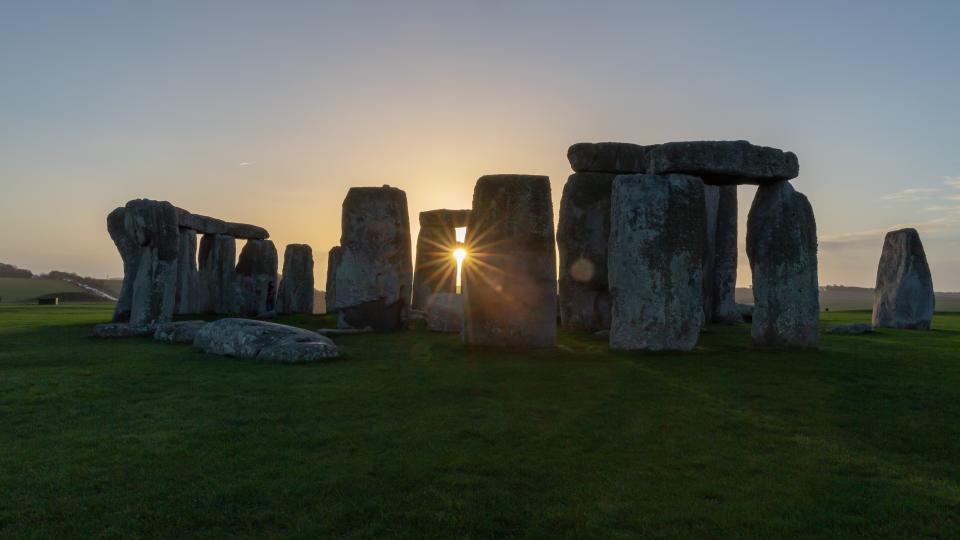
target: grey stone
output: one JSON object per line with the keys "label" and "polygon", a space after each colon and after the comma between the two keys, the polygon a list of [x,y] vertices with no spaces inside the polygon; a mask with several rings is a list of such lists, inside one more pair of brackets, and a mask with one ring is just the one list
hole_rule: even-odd
{"label": "grey stone", "polygon": [[797,177],[799,173],[798,159],[795,154],[774,148],[754,145],[746,141],[687,141],[663,143],[650,148],[647,153],[648,163],[647,172],[653,174],[680,173],[699,176],[707,184],[725,185],[736,184],[760,184],[772,183]]}
{"label": "grey stone", "polygon": [[325,328],[319,329],[315,332],[325,336],[348,335],[374,332],[371,327],[365,327],[363,328]]}
{"label": "grey stone", "polygon": [[873,333],[874,330],[872,324],[862,323],[854,323],[856,324],[838,325],[832,326],[826,329],[826,333],[837,334],[856,334]]}
{"label": "grey stone", "polygon": [[463,340],[466,344],[499,346],[548,347],[555,345],[557,300],[556,261],[552,203],[549,179],[545,176],[519,175],[492,175],[481,177],[476,184],[473,197],[473,210],[465,242],[470,255],[464,262],[461,276],[464,299],[464,323]]}
{"label": "grey stone", "polygon": [[278,255],[272,240],[247,240],[238,258],[236,270],[240,294],[240,304],[239,313],[248,316],[259,316],[275,310],[277,287]]}
{"label": "grey stone", "polygon": [[156,324],[134,324],[113,322],[111,323],[104,323],[95,325],[92,329],[92,336],[100,338],[112,338],[139,337],[150,336],[156,331]]}
{"label": "grey stone", "polygon": [[934,312],[935,300],[931,274],[918,232],[911,228],[888,232],[885,238],[877,273],[872,320],[874,326],[880,327],[929,330]]}
{"label": "grey stone", "polygon": [[246,359],[283,363],[298,363],[319,361],[338,357],[337,347],[329,338],[304,329],[263,321],[246,319],[226,318],[207,324],[198,331],[193,346],[203,352]]}
{"label": "grey stone", "polygon": [[136,240],[127,230],[125,224],[125,215],[126,211],[124,207],[118,207],[107,216],[107,229],[121,256],[123,264],[124,277],[121,287],[121,291],[116,304],[113,316],[113,322],[129,322],[133,293],[133,284],[137,271],[137,267],[140,261],[139,253],[140,247]]}
{"label": "grey stone", "polygon": [[163,323],[158,324],[153,334],[154,340],[171,343],[182,343],[189,344],[193,342],[197,334],[208,322],[200,320],[190,320],[188,321],[182,321]]}
{"label": "grey stone", "polygon": [[564,187],[560,208],[557,232],[557,240],[559,255],[559,310],[562,326],[565,330],[579,332],[593,332],[610,327],[611,305],[607,273],[608,244],[610,229],[610,200],[614,174],[596,173],[575,173],[569,177]]}
{"label": "grey stone", "polygon": [[440,226],[421,226],[417,239],[417,244],[412,303],[412,309],[424,309],[431,295],[437,293],[456,293],[456,282],[457,262],[453,253],[457,246],[455,228]]}
{"label": "grey stone", "polygon": [[683,175],[626,175],[617,177],[613,184],[609,254],[609,281],[612,299],[612,320],[610,332],[610,347],[614,349],[671,350],[690,350],[695,346],[704,321],[702,300],[703,260],[705,248],[706,213],[703,184],[699,178]]}
{"label": "grey stone", "polygon": [[460,332],[463,327],[463,296],[455,293],[435,293],[428,299],[426,307],[426,316],[427,328],[432,331],[445,332]]}
{"label": "grey stone", "polygon": [[421,227],[431,227],[460,228],[469,226],[471,210],[462,210],[438,209],[436,210],[424,211],[419,214],[419,223]]}
{"label": "grey stone", "polygon": [[201,296],[197,263],[197,242],[196,233],[193,229],[181,228],[179,238],[179,246],[178,250],[175,307],[175,314],[194,314],[199,312],[199,305]]}
{"label": "grey stone", "polygon": [[277,294],[276,311],[281,314],[296,313],[312,314],[314,305],[314,264],[311,246],[304,244],[290,244],[285,248],[282,278]]}
{"label": "grey stone", "polygon": [[577,143],[569,147],[567,154],[568,160],[573,170],[577,172],[594,172],[622,174],[646,173],[649,159],[648,155],[653,146],[644,146],[630,143],[608,142],[600,143]]}
{"label": "grey stone", "polygon": [[267,230],[257,226],[248,224],[228,222],[219,219],[197,214],[193,214],[183,209],[177,208],[178,220],[180,227],[192,229],[203,234],[224,234],[235,238],[246,239],[265,239],[269,238],[269,234]]}
{"label": "grey stone", "polygon": [[754,313],[752,320],[752,337],[755,344],[765,346],[815,348],[819,342],[819,313],[816,223],[811,205],[805,196],[795,191],[788,181],[759,186],[749,213],[747,228],[747,252],[753,276]]}
{"label": "grey stone", "polygon": [[176,292],[177,258],[179,243],[179,232],[176,210],[169,202],[138,199],[126,203],[124,215],[124,226],[128,235],[138,245],[136,271],[133,276],[124,276],[124,280],[133,278],[129,323],[136,325],[170,321],[174,313]]}
{"label": "grey stone", "polygon": [[328,259],[326,279],[325,302],[325,313],[335,313],[336,297],[336,271],[340,263],[342,250],[341,246],[335,246],[328,251]]}
{"label": "grey stone", "polygon": [[[737,186],[719,186],[719,196],[716,225],[711,297],[712,313],[710,319],[715,322],[738,323],[744,321],[737,308],[735,297],[738,252],[737,237],[738,218],[737,199]],[[704,278],[709,279],[711,275]]]}
{"label": "grey stone", "polygon": [[354,188],[350,189],[343,203],[341,247],[340,261],[336,270],[334,309],[338,311],[344,322],[353,327],[371,326],[380,332],[403,329],[410,302],[413,272],[411,250],[409,220],[406,195],[402,190],[390,187],[372,188]]}
{"label": "grey stone", "polygon": [[703,288],[702,299],[702,304],[704,312],[704,323],[712,323],[714,308],[714,303],[716,298],[714,288],[714,278],[716,267],[716,239],[718,224],[718,216],[720,192],[720,186],[704,185],[705,217],[704,245],[702,275],[702,284]]}
{"label": "grey stone", "polygon": [[236,240],[230,236],[215,234],[206,234],[201,237],[198,257],[199,265],[200,299],[199,311],[205,313],[216,313],[221,314],[236,313],[239,307],[239,295],[236,271]]}

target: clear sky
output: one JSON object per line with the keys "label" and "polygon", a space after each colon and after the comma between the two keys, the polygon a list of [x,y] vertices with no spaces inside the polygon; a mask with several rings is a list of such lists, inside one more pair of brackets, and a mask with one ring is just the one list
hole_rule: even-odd
{"label": "clear sky", "polygon": [[[107,212],[135,197],[164,199],[195,212],[268,227],[281,252],[286,243],[305,242],[314,247],[319,285],[326,271],[326,251],[339,241],[340,204],[349,186],[390,184],[407,190],[415,240],[417,212],[438,208],[468,208],[477,176],[508,172],[550,175],[556,207],[569,170],[565,150],[573,142],[612,140],[647,144],[672,140],[744,139],[797,152],[802,172],[793,184],[811,199],[818,223],[821,284],[873,285],[884,232],[899,225],[916,225],[924,242],[937,290],[960,289],[960,2],[567,2],[449,1],[427,2],[96,2],[0,2],[0,260],[38,271],[61,269],[96,276],[119,276],[122,264],[104,226]],[[743,224],[753,189],[740,188]],[[750,283],[745,257],[741,252],[740,284]]]}

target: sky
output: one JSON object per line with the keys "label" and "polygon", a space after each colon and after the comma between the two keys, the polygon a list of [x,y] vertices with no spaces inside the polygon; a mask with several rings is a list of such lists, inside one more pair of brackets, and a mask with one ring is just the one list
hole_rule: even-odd
{"label": "sky", "polygon": [[[960,2],[562,2],[486,1],[390,2],[177,2],[0,2],[0,260],[39,272],[57,269],[98,277],[121,276],[121,260],[106,231],[105,215],[135,197],[168,200],[193,212],[267,227],[280,252],[288,242],[313,245],[318,285],[324,284],[327,251],[339,241],[340,206],[349,187],[389,184],[406,190],[415,241],[418,212],[438,208],[469,208],[475,179],[491,173],[545,174],[551,178],[555,211],[568,174],[567,146],[580,141],[620,141],[648,144],[675,140],[740,139],[796,152],[802,168],[793,185],[810,198],[818,222],[820,283],[873,287],[885,231],[914,225],[923,239],[937,291],[960,291]],[[753,188],[739,188],[741,243]],[[751,282],[746,257],[741,248],[739,285]]]}

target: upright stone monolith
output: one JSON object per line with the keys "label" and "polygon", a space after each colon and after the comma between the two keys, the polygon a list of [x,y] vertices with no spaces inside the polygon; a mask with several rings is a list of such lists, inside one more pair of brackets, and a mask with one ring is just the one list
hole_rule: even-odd
{"label": "upright stone monolith", "polygon": [[218,234],[206,234],[201,237],[198,256],[200,289],[200,302],[199,311],[203,313],[231,314],[237,312],[239,307],[237,278],[236,273],[236,241],[234,237]]}
{"label": "upright stone monolith", "polygon": [[797,192],[789,182],[781,181],[759,186],[750,210],[747,226],[747,252],[753,276],[754,311],[752,319],[752,335],[754,344],[766,346],[806,348],[816,348],[819,342],[819,314],[816,223],[811,205],[805,196]]}
{"label": "upright stone monolith", "polygon": [[889,232],[885,238],[877,274],[872,319],[873,325],[877,327],[929,330],[934,312],[935,298],[931,274],[918,232],[913,227]]}
{"label": "upright stone monolith", "polygon": [[423,212],[419,216],[420,230],[418,235],[414,276],[412,307],[419,310],[425,309],[431,295],[442,293],[456,293],[456,281],[457,263],[453,252],[457,248],[456,229],[468,225],[470,210],[451,210],[443,209]]}
{"label": "upright stone monolith", "polygon": [[248,240],[239,254],[236,270],[240,293],[240,306],[239,313],[248,316],[264,315],[275,311],[277,284],[278,258],[276,248],[271,240]]}
{"label": "upright stone monolith", "polygon": [[114,311],[113,322],[129,323],[133,293],[133,284],[139,262],[139,246],[136,241],[127,230],[125,224],[125,215],[126,211],[124,207],[118,207],[107,216],[107,229],[122,258],[124,275],[120,293]]}
{"label": "upright stone monolith", "polygon": [[196,230],[180,228],[178,255],[175,307],[175,314],[193,314],[199,312],[200,292],[199,277],[197,265],[197,245]]}
{"label": "upright stone monolith", "polygon": [[714,277],[716,266],[716,250],[717,244],[716,240],[720,192],[720,186],[704,185],[705,215],[705,228],[703,262],[702,283],[703,287],[702,304],[704,312],[704,323],[712,323],[715,300]]}
{"label": "upright stone monolith", "polygon": [[559,308],[563,328],[569,331],[595,332],[610,328],[611,306],[607,272],[608,243],[610,230],[610,200],[613,181],[616,175],[600,173],[575,173],[569,177],[564,187],[561,203],[557,233],[557,241],[559,253]]}
{"label": "upright stone monolith", "polygon": [[136,269],[133,279],[129,323],[136,325],[172,321],[175,305],[179,230],[176,209],[170,202],[138,199],[126,203],[124,215],[125,231],[138,247]]}
{"label": "upright stone monolith", "polygon": [[462,338],[465,343],[475,345],[537,347],[549,347],[555,345],[557,300],[556,262],[552,204],[549,179],[544,176],[520,175],[492,175],[481,177],[475,186],[471,218],[465,241],[469,255],[462,266],[462,286],[464,298],[464,327]]}
{"label": "upright stone monolith", "polygon": [[736,304],[735,295],[738,256],[737,233],[738,214],[737,205],[737,185],[719,186],[719,198],[717,214],[714,254],[712,296],[712,315],[710,319],[715,322],[738,323],[743,321]]}
{"label": "upright stone monolith", "polygon": [[328,258],[326,278],[325,303],[326,313],[337,313],[334,307],[336,304],[336,275],[337,269],[340,263],[342,250],[340,246],[333,246],[328,253]]}
{"label": "upright stone monolith", "polygon": [[341,259],[336,271],[335,300],[334,309],[339,311],[343,324],[358,328],[369,327],[379,331],[400,330],[406,321],[410,302],[413,273],[409,221],[406,194],[400,189],[384,186],[379,188],[366,187],[350,189],[343,203],[341,247]]}
{"label": "upright stone monolith", "polygon": [[290,244],[285,247],[282,277],[277,294],[276,308],[277,314],[298,313],[312,313],[314,305],[314,264],[311,246],[304,244]]}
{"label": "upright stone monolith", "polygon": [[610,347],[616,349],[671,350],[689,350],[694,347],[704,321],[703,298],[703,260],[705,248],[706,210],[703,184],[700,179],[692,176],[671,174],[667,175],[619,175],[613,183],[611,210],[611,230],[609,248],[609,282],[612,299],[612,320],[610,332]]}

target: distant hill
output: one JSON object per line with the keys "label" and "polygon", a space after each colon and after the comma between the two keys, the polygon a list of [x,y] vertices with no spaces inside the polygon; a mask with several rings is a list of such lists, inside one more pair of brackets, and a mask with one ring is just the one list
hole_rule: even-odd
{"label": "distant hill", "polygon": [[30,278],[34,276],[30,270],[22,269],[10,264],[0,263],[0,278]]}
{"label": "distant hill", "polygon": [[[873,306],[873,296],[874,290],[870,288],[829,285],[820,288],[820,304],[821,310],[828,309],[832,311],[857,310],[871,310]],[[954,292],[936,292],[935,297],[937,311],[960,311],[960,293]],[[752,304],[753,300],[752,290],[748,288],[736,288],[736,299],[737,303]]]}
{"label": "distant hill", "polygon": [[77,285],[56,279],[46,278],[0,278],[0,302],[7,303],[35,303],[38,298],[54,296],[58,297],[61,302],[104,302],[109,300],[100,295],[95,294]]}

